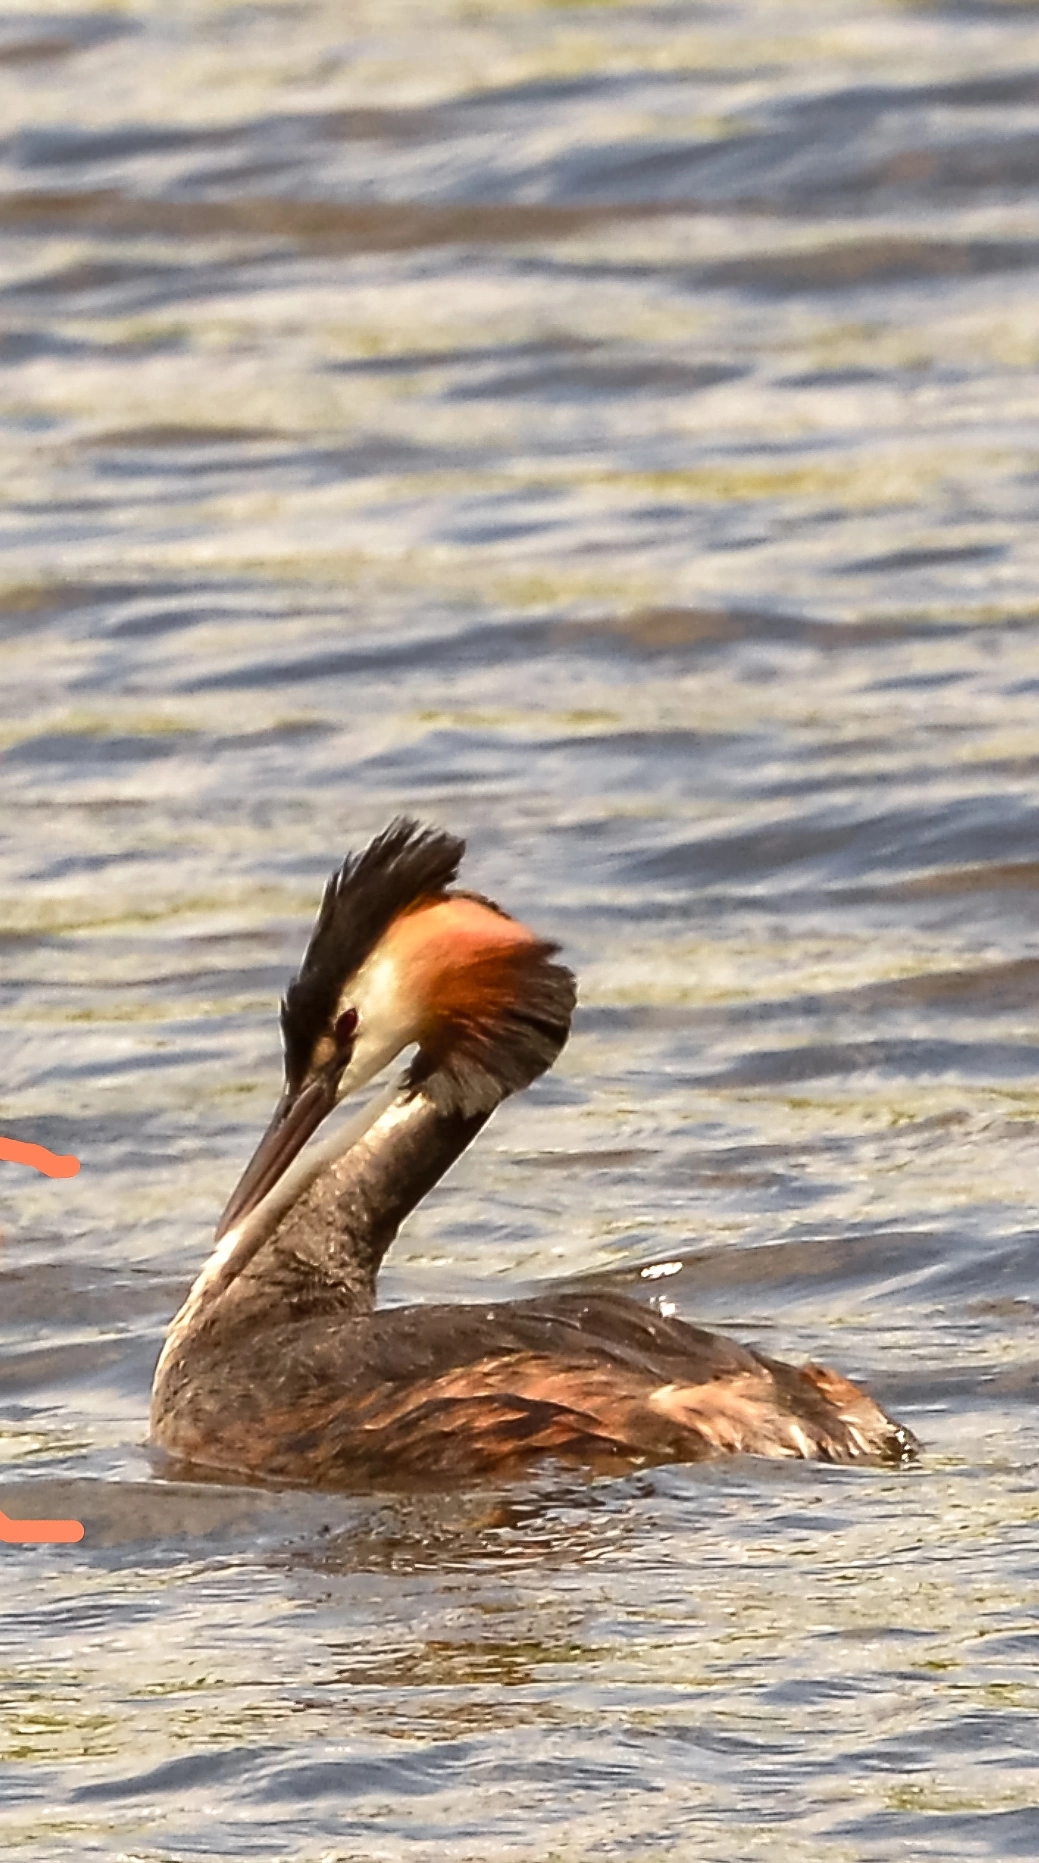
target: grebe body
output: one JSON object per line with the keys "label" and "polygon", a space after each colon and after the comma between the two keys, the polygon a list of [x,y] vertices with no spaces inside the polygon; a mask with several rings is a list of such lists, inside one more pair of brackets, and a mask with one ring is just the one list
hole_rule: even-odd
{"label": "grebe body", "polygon": [[[546,1456],[600,1470],[741,1452],[843,1463],[903,1461],[916,1449],[913,1437],[852,1382],[819,1365],[796,1368],[615,1292],[568,1289],[519,1302],[376,1309],[378,1267],[401,1222],[473,1140],[498,1104],[549,1067],[568,1038],[575,984],[550,945],[479,896],[452,890],[464,846],[453,837],[400,820],[331,877],[303,963],[281,1007],[286,1082],[275,1115],[218,1225],[216,1246],[169,1330],[152,1386],[151,1439],[181,1464],[234,1476],[327,1487],[396,1479],[448,1480],[520,1470]],[[417,1054],[400,1082],[369,1109],[360,1125],[303,1149],[327,1113],[414,1044]]]}

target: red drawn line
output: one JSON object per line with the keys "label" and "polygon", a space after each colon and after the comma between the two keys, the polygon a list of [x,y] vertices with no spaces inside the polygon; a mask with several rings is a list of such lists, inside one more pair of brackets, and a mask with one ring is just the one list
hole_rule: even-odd
{"label": "red drawn line", "polygon": [[[0,1136],[0,1159],[30,1166],[52,1178],[70,1178],[80,1171],[80,1162],[76,1157],[57,1155],[43,1146]],[[2,1527],[3,1517],[0,1513],[0,1537],[3,1537]]]}
{"label": "red drawn line", "polygon": [[18,1520],[9,1517],[0,1510],[0,1541],[11,1543],[67,1543],[80,1541],[84,1535],[83,1523],[73,1519]]}
{"label": "red drawn line", "polygon": [[[0,1510],[0,1543],[77,1543],[84,1535],[83,1523],[72,1519],[13,1519]],[[75,1157],[58,1155],[42,1146],[0,1136],[0,1159],[30,1166],[53,1178],[70,1178],[80,1171],[80,1161]]]}

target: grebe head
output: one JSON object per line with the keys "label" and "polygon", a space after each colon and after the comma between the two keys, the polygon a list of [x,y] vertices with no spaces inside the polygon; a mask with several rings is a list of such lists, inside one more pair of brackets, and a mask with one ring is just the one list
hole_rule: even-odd
{"label": "grebe head", "polygon": [[369,1084],[403,1049],[418,1045],[404,1084],[409,1091],[423,1091],[444,1114],[484,1115],[551,1065],[567,1038],[576,992],[571,972],[549,961],[556,949],[480,895],[451,891],[466,844],[455,836],[399,817],[359,855],[349,856],[329,879],[299,972],[286,991],[280,1015],[285,1068],[284,1087],[272,1120],[220,1219],[218,1240],[256,1207],[339,1100]]}

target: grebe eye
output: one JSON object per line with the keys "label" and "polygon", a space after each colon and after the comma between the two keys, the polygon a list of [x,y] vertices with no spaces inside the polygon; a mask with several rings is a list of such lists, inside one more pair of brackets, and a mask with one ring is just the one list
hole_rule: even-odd
{"label": "grebe eye", "polygon": [[345,1048],[351,1045],[358,1023],[358,1012],[353,1008],[349,1008],[340,1014],[334,1025],[334,1037],[338,1048]]}

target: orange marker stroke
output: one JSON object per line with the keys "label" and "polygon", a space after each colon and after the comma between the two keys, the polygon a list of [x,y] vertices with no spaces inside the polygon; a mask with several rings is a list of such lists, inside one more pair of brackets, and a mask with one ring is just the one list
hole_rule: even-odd
{"label": "orange marker stroke", "polygon": [[[75,1176],[81,1168],[79,1159],[69,1155],[59,1155],[40,1145],[0,1136],[0,1159],[30,1166],[52,1178],[69,1178]],[[2,1537],[2,1516],[0,1514],[0,1537]]]}
{"label": "orange marker stroke", "polygon": [[[84,1537],[83,1523],[73,1519],[13,1519],[0,1510],[0,1543],[75,1543]],[[43,1146],[0,1136],[0,1159],[30,1166],[53,1178],[70,1178],[80,1171],[80,1162],[76,1157],[57,1155]]]}
{"label": "orange marker stroke", "polygon": [[80,1541],[84,1535],[83,1523],[73,1519],[13,1519],[0,1511],[0,1541],[10,1543],[67,1543]]}

